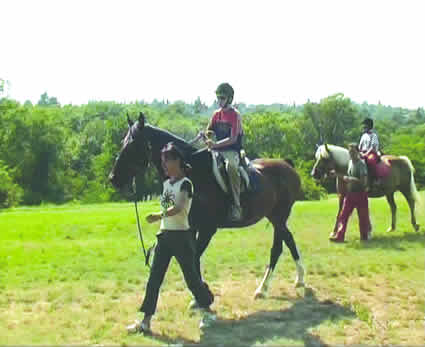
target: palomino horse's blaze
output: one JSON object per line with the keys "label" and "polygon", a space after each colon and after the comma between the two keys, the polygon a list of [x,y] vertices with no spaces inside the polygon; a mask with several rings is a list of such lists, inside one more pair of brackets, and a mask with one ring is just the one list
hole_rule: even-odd
{"label": "palomino horse's blaze", "polygon": [[[380,197],[385,196],[390,206],[392,215],[392,220],[391,225],[387,231],[394,231],[396,228],[396,206],[394,198],[394,192],[399,191],[403,194],[407,201],[411,212],[411,223],[415,231],[419,231],[419,226],[416,222],[415,211],[415,203],[419,198],[414,179],[414,169],[410,159],[404,156],[396,157],[398,156],[384,155],[378,167],[378,174],[381,178],[382,182],[380,185],[369,192],[369,197]],[[338,173],[343,174],[347,173],[349,158],[348,150],[344,148],[332,145],[320,145],[315,153],[316,161],[312,170],[311,175],[316,179],[322,179],[333,169]],[[342,203],[344,195],[344,186],[341,179],[340,181],[337,176],[337,191],[339,194],[339,208],[337,216],[338,217],[342,207]]]}
{"label": "palomino horse's blaze", "polygon": [[185,152],[186,160],[192,165],[192,170],[189,176],[194,185],[195,193],[189,218],[192,227],[196,232],[196,239],[198,254],[197,265],[200,273],[200,258],[218,228],[238,228],[254,224],[264,217],[268,218],[274,227],[274,235],[269,264],[262,281],[256,292],[256,297],[264,295],[267,289],[272,273],[283,250],[282,245],[284,241],[297,265],[297,276],[296,285],[304,285],[303,277],[304,271],[300,261],[300,256],[293,237],[286,224],[293,205],[301,196],[300,178],[294,169],[284,160],[270,159],[259,159],[252,162],[260,172],[259,184],[261,188],[256,194],[246,193],[241,196],[241,201],[245,216],[239,223],[231,223],[226,220],[230,202],[229,198],[219,187],[212,173],[212,165],[211,154],[207,149],[198,150],[190,145],[184,140],[164,130],[145,124],[145,116],[141,113],[138,121],[134,124],[129,120],[129,131],[109,177],[112,184],[119,189],[129,184],[136,172],[143,172],[148,162],[152,163],[156,168],[162,180],[165,176],[161,165],[160,152],[163,146],[170,141],[174,142]]}

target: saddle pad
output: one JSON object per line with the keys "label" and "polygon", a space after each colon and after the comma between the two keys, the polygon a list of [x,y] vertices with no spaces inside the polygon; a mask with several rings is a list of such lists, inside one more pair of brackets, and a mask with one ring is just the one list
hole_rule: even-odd
{"label": "saddle pad", "polygon": [[382,178],[386,177],[390,174],[391,170],[391,163],[390,159],[384,158],[382,158],[380,162],[376,165],[375,170],[376,175],[378,178]]}

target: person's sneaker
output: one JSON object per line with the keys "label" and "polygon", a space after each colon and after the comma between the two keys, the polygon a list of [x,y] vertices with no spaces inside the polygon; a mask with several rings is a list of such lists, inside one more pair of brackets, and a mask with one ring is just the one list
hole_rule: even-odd
{"label": "person's sneaker", "polygon": [[134,323],[128,326],[127,327],[127,331],[129,334],[133,334],[140,333],[149,334],[151,333],[150,324],[147,324],[142,321],[138,320],[135,320]]}
{"label": "person's sneaker", "polygon": [[216,316],[212,311],[203,309],[203,313],[199,326],[200,329],[211,327],[211,326],[216,320]]}
{"label": "person's sneaker", "polygon": [[368,232],[368,236],[367,234],[368,240],[372,239],[372,227],[371,227]]}
{"label": "person's sneaker", "polygon": [[242,218],[242,210],[240,206],[232,205],[230,212],[230,220],[233,222],[237,222],[241,220]]}
{"label": "person's sneaker", "polygon": [[366,237],[361,237],[361,240],[364,241],[368,241],[372,239],[372,228],[370,228],[368,232]]}
{"label": "person's sneaker", "polygon": [[336,231],[332,231],[329,236],[329,238],[336,238],[337,236],[337,232]]}

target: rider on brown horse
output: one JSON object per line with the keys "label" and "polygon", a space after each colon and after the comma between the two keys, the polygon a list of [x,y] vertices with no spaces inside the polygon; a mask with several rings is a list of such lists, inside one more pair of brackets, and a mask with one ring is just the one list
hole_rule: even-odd
{"label": "rider on brown horse", "polygon": [[219,151],[224,158],[226,163],[226,171],[228,176],[234,204],[232,206],[230,213],[230,219],[233,221],[239,221],[242,217],[242,210],[240,202],[240,188],[241,180],[239,171],[240,159],[240,151],[242,147],[242,138],[243,134],[241,117],[238,111],[231,106],[234,95],[234,91],[230,84],[226,83],[221,83],[216,90],[217,101],[220,107],[213,115],[206,130],[215,132],[216,142],[211,139],[207,139],[206,143],[209,149]]}

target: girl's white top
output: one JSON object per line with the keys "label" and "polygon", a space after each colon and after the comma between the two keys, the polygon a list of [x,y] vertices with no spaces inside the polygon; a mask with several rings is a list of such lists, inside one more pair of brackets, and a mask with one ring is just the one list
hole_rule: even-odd
{"label": "girl's white top", "polygon": [[190,227],[188,217],[192,202],[193,190],[193,185],[189,178],[185,177],[171,184],[168,178],[163,184],[163,193],[161,197],[161,206],[163,211],[165,211],[171,206],[176,206],[177,208],[181,208],[180,212],[173,216],[164,216],[161,220],[160,230],[188,230]]}

